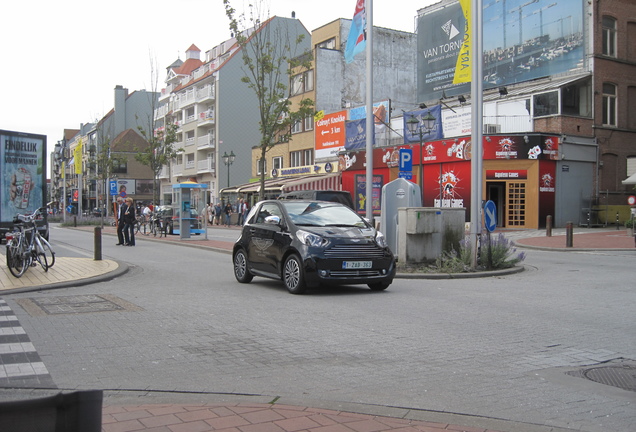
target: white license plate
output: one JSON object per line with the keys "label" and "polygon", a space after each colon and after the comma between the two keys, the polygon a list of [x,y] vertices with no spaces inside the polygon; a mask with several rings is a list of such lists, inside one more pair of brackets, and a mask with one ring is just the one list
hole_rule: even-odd
{"label": "white license plate", "polygon": [[361,269],[372,268],[372,262],[370,261],[343,261],[342,268],[345,269]]}

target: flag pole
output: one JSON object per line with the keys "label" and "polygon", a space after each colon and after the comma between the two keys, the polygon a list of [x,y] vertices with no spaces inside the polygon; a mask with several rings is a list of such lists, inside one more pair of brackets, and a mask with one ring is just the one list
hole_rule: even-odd
{"label": "flag pole", "polygon": [[366,0],[365,10],[366,16],[366,113],[366,218],[373,221],[373,139],[375,131],[374,124],[373,101],[373,0]]}

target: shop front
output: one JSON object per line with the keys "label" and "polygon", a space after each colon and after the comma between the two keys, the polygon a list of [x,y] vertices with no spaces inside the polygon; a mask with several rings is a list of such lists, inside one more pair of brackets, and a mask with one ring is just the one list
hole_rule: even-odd
{"label": "shop front", "polygon": [[[557,169],[561,164],[559,153],[559,137],[552,135],[535,134],[531,135],[491,135],[483,138],[483,200],[493,200],[497,208],[498,228],[538,228],[544,226],[548,215],[554,216],[559,210],[555,204],[557,188]],[[472,144],[469,136],[425,142],[421,145],[413,144],[373,150],[374,214],[379,214],[380,191],[383,185],[399,177],[418,183],[423,179],[422,198],[423,207],[465,208],[468,218],[470,214]],[[355,191],[355,201],[360,211],[364,211],[365,159],[364,150],[356,153],[344,153],[340,155],[341,166],[345,168],[342,175],[343,189]],[[564,193],[574,196],[588,196],[590,185],[586,182],[577,185],[565,182],[570,190]],[[400,149],[408,149],[412,154],[412,167],[410,172],[400,171]]]}

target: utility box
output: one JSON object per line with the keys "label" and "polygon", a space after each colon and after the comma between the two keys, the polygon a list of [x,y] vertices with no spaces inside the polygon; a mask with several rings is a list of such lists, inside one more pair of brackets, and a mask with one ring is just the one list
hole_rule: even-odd
{"label": "utility box", "polygon": [[401,264],[422,263],[428,263],[433,262],[445,252],[458,251],[460,246],[460,241],[464,238],[465,224],[465,208],[426,208],[420,207],[418,208],[400,208],[398,212],[398,260]]}
{"label": "utility box", "polygon": [[399,178],[384,185],[382,189],[381,205],[382,211],[380,223],[380,231],[384,234],[390,249],[396,256],[398,251],[398,209],[402,207],[421,207],[421,189],[418,185],[402,178]]}

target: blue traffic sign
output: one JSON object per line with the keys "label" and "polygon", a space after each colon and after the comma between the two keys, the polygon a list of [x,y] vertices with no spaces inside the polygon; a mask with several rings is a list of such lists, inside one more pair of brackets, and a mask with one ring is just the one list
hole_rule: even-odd
{"label": "blue traffic sign", "polygon": [[117,182],[116,180],[112,180],[109,182],[110,190],[110,195],[117,195]]}
{"label": "blue traffic sign", "polygon": [[488,200],[484,206],[484,212],[485,226],[488,232],[492,232],[495,230],[497,223],[497,212],[495,203],[491,200]]}
{"label": "blue traffic sign", "polygon": [[412,172],[412,149],[408,149],[401,148],[399,151],[399,172]]}

